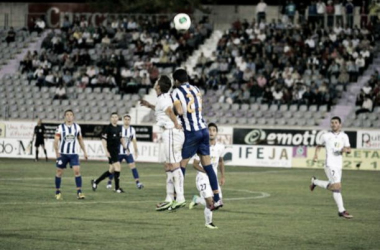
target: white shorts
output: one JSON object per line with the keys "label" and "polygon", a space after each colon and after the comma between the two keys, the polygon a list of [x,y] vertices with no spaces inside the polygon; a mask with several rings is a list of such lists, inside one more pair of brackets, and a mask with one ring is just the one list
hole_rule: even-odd
{"label": "white shorts", "polygon": [[[196,177],[196,186],[199,192],[201,197],[205,199],[206,198],[213,197],[214,195],[213,191],[212,191],[208,176],[204,173],[198,172],[197,176]],[[219,194],[220,198],[222,198],[222,195],[220,186],[218,184]]]}
{"label": "white shorts", "polygon": [[162,138],[163,144],[162,144],[164,151],[165,159],[163,160],[167,163],[179,163],[182,159],[182,148],[184,141],[184,134],[182,130],[179,130],[174,128],[172,129],[166,129],[162,134]]}
{"label": "white shorts", "polygon": [[342,169],[340,168],[335,168],[327,166],[325,166],[325,171],[326,175],[328,178],[330,183],[332,184],[339,183],[341,182],[342,174]]}

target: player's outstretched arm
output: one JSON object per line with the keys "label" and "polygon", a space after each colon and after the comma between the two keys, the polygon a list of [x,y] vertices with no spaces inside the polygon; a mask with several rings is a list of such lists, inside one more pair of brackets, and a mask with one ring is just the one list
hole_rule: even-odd
{"label": "player's outstretched arm", "polygon": [[220,185],[223,186],[225,182],[225,168],[224,161],[222,157],[220,157],[219,160],[218,166],[221,176],[220,181]]}
{"label": "player's outstretched arm", "polygon": [[145,100],[140,100],[140,105],[151,109],[154,110],[155,110],[155,105],[153,105],[147,101]]}
{"label": "player's outstretched arm", "polygon": [[78,137],[78,141],[81,148],[84,154],[85,161],[86,160],[88,159],[88,157],[85,146],[84,141],[82,135],[79,135]]}

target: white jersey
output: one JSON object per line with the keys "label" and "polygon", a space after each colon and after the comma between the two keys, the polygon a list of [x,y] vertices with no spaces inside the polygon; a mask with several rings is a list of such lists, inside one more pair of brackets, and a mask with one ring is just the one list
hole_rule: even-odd
{"label": "white jersey", "polygon": [[325,146],[326,152],[326,166],[330,168],[342,168],[342,156],[341,152],[344,146],[345,147],[350,147],[349,139],[346,133],[342,132],[334,133],[330,130],[329,132],[323,135],[321,144]]}
{"label": "white jersey", "polygon": [[[225,146],[222,144],[217,143],[214,145],[210,145],[210,153],[211,163],[213,167],[215,174],[218,175],[218,171],[219,159],[224,156]],[[196,155],[194,157],[195,160],[200,161],[199,157],[200,156]],[[204,173],[200,172],[199,173],[207,175]]]}
{"label": "white jersey", "polygon": [[126,129],[123,125],[122,128],[122,137],[124,138],[126,145],[126,149],[124,149],[122,145],[120,145],[120,149],[119,154],[127,154],[131,153],[131,149],[130,144],[131,146],[131,141],[135,138],[136,134],[135,129],[131,126],[130,126]]}
{"label": "white jersey", "polygon": [[165,112],[169,107],[173,107],[173,101],[169,93],[163,93],[158,96],[157,101],[155,108],[155,113],[157,124],[159,127],[169,129],[174,128],[174,124],[171,120],[170,118]]}
{"label": "white jersey", "polygon": [[78,154],[78,138],[81,134],[81,129],[79,125],[75,123],[74,123],[70,126],[68,126],[64,123],[57,127],[55,134],[59,136],[60,136],[60,140],[59,151],[60,154]]}
{"label": "white jersey", "polygon": [[185,130],[193,132],[194,131],[198,131],[206,128],[207,127],[203,119],[202,112],[202,101],[201,94],[200,90],[196,87],[187,83],[180,86],[173,91],[172,96],[174,102],[180,102],[182,106],[183,111],[183,115],[180,116],[181,123]]}

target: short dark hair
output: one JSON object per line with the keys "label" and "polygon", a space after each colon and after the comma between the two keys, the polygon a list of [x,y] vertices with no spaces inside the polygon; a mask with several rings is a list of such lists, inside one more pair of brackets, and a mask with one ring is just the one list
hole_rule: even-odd
{"label": "short dark hair", "polygon": [[65,117],[68,112],[69,112],[73,113],[74,116],[74,114],[73,110],[71,109],[67,109],[66,111],[65,109],[64,115]]}
{"label": "short dark hair", "polygon": [[188,79],[188,75],[186,71],[187,70],[181,69],[177,69],[173,74],[173,78],[174,80],[178,80],[180,83],[184,83],[189,81]]}
{"label": "short dark hair", "polygon": [[161,77],[159,79],[157,84],[158,84],[162,93],[168,93],[171,87],[172,87],[172,83],[170,78],[169,77],[165,75],[161,75]]}
{"label": "short dark hair", "polygon": [[218,126],[214,123],[209,123],[208,126],[208,128],[213,127],[215,127],[217,132],[218,132]]}
{"label": "short dark hair", "polygon": [[128,117],[131,119],[131,116],[129,114],[125,114],[124,113],[123,118]]}
{"label": "short dark hair", "polygon": [[332,120],[338,120],[340,124],[341,122],[341,118],[337,116],[335,116],[330,119]]}
{"label": "short dark hair", "polygon": [[113,112],[112,111],[111,116],[113,115],[115,115],[119,116],[117,112]]}

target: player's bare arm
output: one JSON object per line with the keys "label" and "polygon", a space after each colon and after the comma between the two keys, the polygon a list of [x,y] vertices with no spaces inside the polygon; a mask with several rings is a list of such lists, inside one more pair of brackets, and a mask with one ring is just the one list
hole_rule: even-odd
{"label": "player's bare arm", "polygon": [[129,153],[129,151],[127,147],[125,139],[122,137],[120,140],[121,145],[122,145],[125,151],[126,149]]}
{"label": "player's bare arm", "polygon": [[86,160],[88,159],[88,157],[84,143],[83,137],[80,135],[78,137],[78,141],[81,148],[84,154],[85,161]]}
{"label": "player's bare arm", "polygon": [[321,148],[325,146],[321,145],[317,145],[316,147],[314,156],[313,160],[315,163],[318,159],[318,154]]}
{"label": "player's bare arm", "polygon": [[56,134],[54,138],[54,149],[56,154],[56,158],[59,158],[60,156],[60,154],[58,150],[58,146],[60,138],[60,135],[58,134]]}
{"label": "player's bare arm", "polygon": [[181,124],[179,124],[176,116],[174,113],[173,109],[170,107],[168,107],[165,111],[166,115],[168,115],[173,123],[174,123],[175,127],[175,128],[179,129],[183,129],[182,128]]}
{"label": "player's bare arm", "polygon": [[106,139],[102,139],[102,144],[104,149],[106,153],[106,157],[109,158],[111,157],[109,151],[108,153],[107,144],[107,140]]}
{"label": "player's bare arm", "polygon": [[345,153],[350,154],[351,152],[351,147],[343,147],[342,152],[343,153]]}
{"label": "player's bare arm", "polygon": [[225,168],[224,161],[222,157],[219,158],[218,168],[221,175],[220,181],[220,185],[223,186],[225,182]]}
{"label": "player's bare arm", "polygon": [[133,138],[132,143],[133,141],[134,151],[134,156],[136,160],[138,158],[138,154],[137,139],[136,138]]}
{"label": "player's bare arm", "polygon": [[181,102],[177,100],[177,101],[174,102],[174,107],[176,111],[177,115],[183,115],[183,110]]}
{"label": "player's bare arm", "polygon": [[200,161],[196,160],[194,160],[193,165],[194,168],[198,171],[205,173],[204,169],[203,168],[200,164]]}
{"label": "player's bare arm", "polygon": [[155,105],[153,105],[147,101],[145,100],[140,100],[140,105],[151,109],[154,110],[155,110]]}

